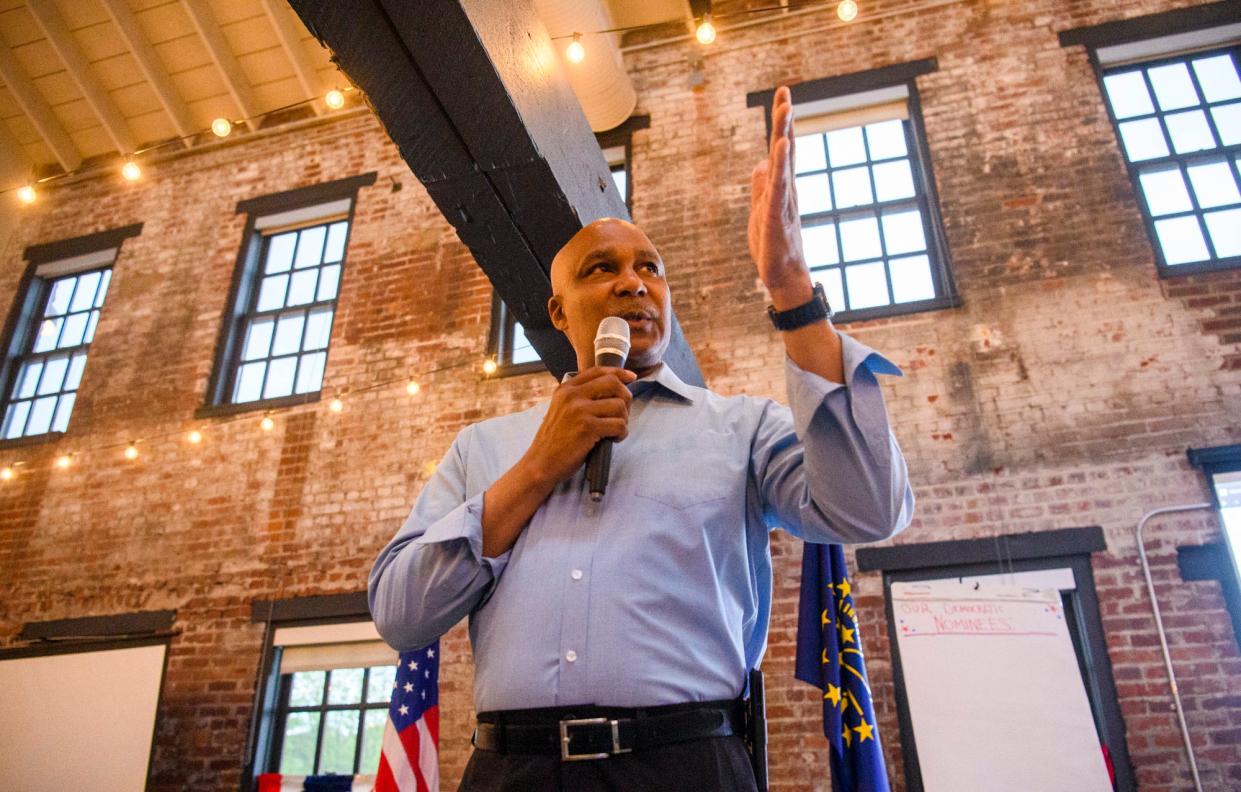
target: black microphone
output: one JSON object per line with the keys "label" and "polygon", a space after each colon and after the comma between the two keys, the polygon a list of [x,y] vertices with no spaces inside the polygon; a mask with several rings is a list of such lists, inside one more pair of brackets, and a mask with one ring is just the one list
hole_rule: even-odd
{"label": "black microphone", "polygon": [[[598,328],[594,344],[596,366],[617,367],[624,367],[630,347],[630,329],[628,323],[622,317],[610,316],[603,319]],[[604,494],[609,476],[613,441],[610,437],[599,441],[586,457],[586,476],[591,500],[597,502],[601,500]]]}

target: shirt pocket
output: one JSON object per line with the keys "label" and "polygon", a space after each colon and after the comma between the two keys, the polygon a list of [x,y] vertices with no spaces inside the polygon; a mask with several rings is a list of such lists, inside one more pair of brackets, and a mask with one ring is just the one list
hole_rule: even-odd
{"label": "shirt pocket", "polygon": [[731,496],[736,488],[745,485],[734,473],[734,436],[712,430],[706,430],[682,435],[660,443],[657,452],[638,463],[639,472],[635,489],[636,496],[680,511],[722,500]]}

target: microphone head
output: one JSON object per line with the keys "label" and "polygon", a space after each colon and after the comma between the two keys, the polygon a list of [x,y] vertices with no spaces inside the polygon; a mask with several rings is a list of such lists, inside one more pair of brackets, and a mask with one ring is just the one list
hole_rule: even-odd
{"label": "microphone head", "polygon": [[609,316],[601,321],[594,341],[596,365],[622,367],[630,349],[630,329],[627,321],[621,317]]}

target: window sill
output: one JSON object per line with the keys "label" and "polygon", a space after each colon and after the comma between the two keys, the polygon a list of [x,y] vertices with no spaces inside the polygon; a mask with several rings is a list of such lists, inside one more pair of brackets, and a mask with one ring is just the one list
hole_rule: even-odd
{"label": "window sill", "polygon": [[850,311],[841,311],[835,312],[832,318],[833,324],[837,325],[866,320],[899,316],[921,312],[961,307],[962,301],[959,295],[950,295],[927,300]]}
{"label": "window sill", "polygon": [[201,406],[194,411],[194,418],[199,419],[230,416],[252,412],[267,411],[317,402],[321,400],[321,390],[311,393],[299,394],[285,397],[241,403],[231,403]]}
{"label": "window sill", "polygon": [[1234,256],[1212,262],[1192,263],[1176,265],[1157,265],[1159,276],[1163,278],[1174,278],[1179,276],[1190,275],[1237,269],[1241,269],[1241,256]]}
{"label": "window sill", "polygon": [[498,368],[495,374],[488,379],[496,379],[548,371],[546,365],[541,361],[533,361],[525,363],[504,365]]}
{"label": "window sill", "polygon": [[53,443],[57,442],[65,436],[65,432],[49,432],[41,434],[14,438],[0,439],[0,449],[4,449],[39,445]]}

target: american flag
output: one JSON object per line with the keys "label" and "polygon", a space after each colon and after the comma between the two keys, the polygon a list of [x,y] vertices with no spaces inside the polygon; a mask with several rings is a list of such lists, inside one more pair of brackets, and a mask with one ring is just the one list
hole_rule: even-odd
{"label": "american flag", "polygon": [[439,729],[438,706],[438,683],[439,641],[432,644],[400,655],[381,751],[374,792],[439,792],[438,746]]}

